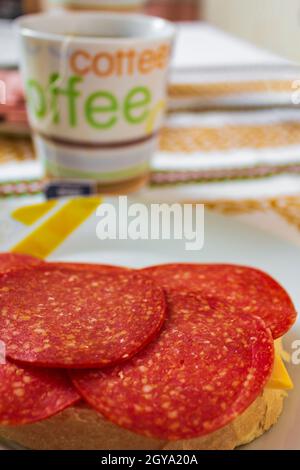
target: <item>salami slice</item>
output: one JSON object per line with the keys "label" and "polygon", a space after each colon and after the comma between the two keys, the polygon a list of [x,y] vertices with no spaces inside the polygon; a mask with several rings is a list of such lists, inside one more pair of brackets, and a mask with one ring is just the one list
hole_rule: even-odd
{"label": "salami slice", "polygon": [[28,255],[24,255],[11,253],[0,253],[0,274],[9,272],[13,270],[41,264],[43,262],[38,259]]}
{"label": "salami slice", "polygon": [[113,423],[142,435],[163,440],[176,440],[200,437],[223,427],[243,412],[258,397],[271,374],[273,363],[273,340],[269,331],[265,327],[261,319],[245,314],[231,313],[230,306],[212,298],[205,298],[199,293],[179,294],[174,292],[169,295],[169,310],[167,320],[160,335],[150,345],[129,361],[114,368],[110,368],[100,371],[71,371],[71,377],[74,384],[84,399],[95,409]]}
{"label": "salami slice", "polygon": [[58,262],[54,263],[50,263],[51,265],[55,265],[58,267],[60,267],[72,269],[79,269],[92,270],[96,270],[104,274],[114,272],[124,272],[124,271],[128,272],[129,268],[122,267],[118,266],[108,265],[99,264],[77,263],[73,262],[71,263],[61,262]]}
{"label": "salami slice", "polygon": [[46,419],[56,414],[80,400],[80,396],[78,394],[64,371],[44,370],[20,367],[12,363],[8,363],[4,365],[0,365],[0,425],[19,425],[32,423]]}
{"label": "salami slice", "polygon": [[242,311],[256,315],[262,318],[267,326],[271,329],[274,339],[281,337],[288,331],[295,321],[297,314],[289,295],[276,281],[262,271],[256,269],[234,265],[204,264],[171,264],[151,267],[144,269],[143,273],[148,275],[167,290],[172,289],[197,290],[209,295],[218,296],[226,300],[238,311]]}
{"label": "salami slice", "polygon": [[8,357],[22,363],[45,367],[101,367],[128,359],[155,337],[161,328],[166,316],[166,304],[164,292],[151,279],[138,273],[125,272],[113,272],[102,275],[97,270],[77,269],[45,265],[34,269],[12,272],[0,278],[0,337],[6,344]]}

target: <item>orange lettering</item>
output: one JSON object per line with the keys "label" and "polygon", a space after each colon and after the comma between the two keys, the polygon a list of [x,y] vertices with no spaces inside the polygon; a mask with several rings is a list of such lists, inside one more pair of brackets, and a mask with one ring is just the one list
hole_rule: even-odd
{"label": "orange lettering", "polygon": [[[99,53],[94,57],[93,64],[93,69],[95,74],[101,77],[105,77],[109,76],[113,73],[114,67],[114,60],[112,55],[108,53]],[[106,62],[106,68],[104,68],[104,66]]]}
{"label": "orange lettering", "polygon": [[163,69],[167,66],[170,54],[171,51],[169,46],[165,45],[163,45],[158,49],[157,58],[157,67]]}
{"label": "orange lettering", "polygon": [[134,63],[136,55],[136,51],[134,49],[130,49],[127,54],[128,60],[128,73],[129,75],[133,75],[134,73]]}
{"label": "orange lettering", "polygon": [[[91,68],[90,63],[92,59],[90,54],[86,51],[82,50],[78,50],[71,55],[70,61],[70,65],[73,71],[79,75],[84,75],[88,74]],[[80,67],[80,61],[89,63],[85,66],[81,65]]]}
{"label": "orange lettering", "polygon": [[142,52],[139,58],[139,65],[138,65],[140,73],[145,74],[147,74],[151,72],[155,67],[155,55],[153,51],[154,50],[147,49]]}
{"label": "orange lettering", "polygon": [[124,68],[123,61],[125,57],[124,51],[122,50],[118,50],[116,54],[117,64],[117,68],[116,72],[118,76],[122,76],[124,72]]}

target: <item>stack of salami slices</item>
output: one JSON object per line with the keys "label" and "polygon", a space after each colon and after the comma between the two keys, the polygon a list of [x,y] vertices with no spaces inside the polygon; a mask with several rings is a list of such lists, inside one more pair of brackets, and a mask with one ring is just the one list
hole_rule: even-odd
{"label": "stack of salami slices", "polygon": [[[0,341],[6,359],[0,367],[0,435],[16,439],[24,445],[45,448],[45,431],[68,434],[52,443],[55,448],[134,448],[178,449],[182,442],[199,449],[207,439],[226,429],[240,418],[260,399],[272,373],[274,362],[274,339],[281,337],[289,330],[296,318],[295,309],[288,295],[280,285],[265,273],[251,268],[227,265],[164,265],[138,270],[110,266],[62,263],[47,263],[28,256],[2,253],[0,257]],[[96,442],[85,441],[87,423],[93,430]],[[81,444],[75,443],[71,425],[80,434]],[[18,437],[35,435],[35,442]],[[99,428],[102,427],[101,442],[97,441]],[[40,433],[42,444],[36,444]]]}

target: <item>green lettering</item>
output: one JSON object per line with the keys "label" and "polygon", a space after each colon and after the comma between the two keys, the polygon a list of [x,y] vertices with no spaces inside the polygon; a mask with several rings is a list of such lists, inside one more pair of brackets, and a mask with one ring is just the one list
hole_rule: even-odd
{"label": "green lettering", "polygon": [[116,113],[118,110],[118,103],[116,97],[112,94],[108,92],[95,92],[89,97],[85,105],[85,114],[87,120],[91,126],[97,129],[109,129],[115,125],[117,121],[117,116],[114,114],[112,116],[108,116],[106,119],[99,119],[99,114],[103,118],[103,114],[104,115],[108,113]]}
{"label": "green lettering", "polygon": [[31,79],[27,81],[26,90],[27,88],[27,95],[28,103],[30,107],[35,114],[36,118],[41,119],[45,117],[47,110],[46,100],[45,95],[41,86],[35,79]]}
{"label": "green lettering", "polygon": [[149,113],[149,109],[145,109],[151,102],[152,97],[149,89],[145,87],[136,87],[130,91],[125,100],[124,105],[124,114],[127,121],[131,124],[139,124],[143,122],[147,119]]}
{"label": "green lettering", "polygon": [[68,111],[69,123],[71,127],[76,127],[78,122],[77,116],[76,103],[77,98],[81,96],[81,92],[76,90],[76,85],[84,80],[82,77],[73,76],[69,77],[66,88],[64,90],[57,85],[61,82],[61,77],[57,72],[50,77],[49,87],[51,95],[51,102],[52,120],[54,124],[59,124],[60,120],[60,115],[59,111],[58,98],[60,96],[66,96],[68,103]]}
{"label": "green lettering", "polygon": [[50,76],[49,82],[50,102],[50,110],[52,118],[52,123],[57,124],[61,123],[60,122],[60,116],[58,106],[58,97],[59,93],[58,89],[57,84],[60,80],[60,75],[57,73],[55,73]]}

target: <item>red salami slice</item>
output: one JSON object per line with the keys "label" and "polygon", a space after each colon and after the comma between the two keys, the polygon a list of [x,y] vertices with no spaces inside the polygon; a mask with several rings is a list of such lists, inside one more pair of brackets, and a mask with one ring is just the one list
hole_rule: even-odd
{"label": "red salami slice", "polygon": [[80,398],[65,372],[61,371],[32,369],[33,368],[24,368],[8,362],[6,365],[0,365],[0,425],[19,425],[32,423],[46,419],[58,413],[68,407],[77,402]]}
{"label": "red salami slice", "polygon": [[200,291],[208,295],[218,296],[226,300],[239,311],[242,311],[253,314],[262,318],[267,326],[271,329],[274,339],[281,337],[288,331],[295,321],[297,314],[292,302],[285,290],[273,279],[268,275],[261,271],[246,267],[230,265],[213,265],[171,264],[169,265],[156,266],[144,269],[143,273],[149,275],[154,280],[167,290],[174,289]]}
{"label": "red salami slice", "polygon": [[96,270],[103,273],[104,274],[114,272],[124,272],[124,271],[128,272],[129,268],[122,267],[118,266],[108,265],[99,264],[77,263],[55,262],[57,263],[49,263],[52,265],[56,265],[57,267],[61,267],[65,268],[74,269]]}
{"label": "red salami slice", "polygon": [[138,273],[125,272],[113,272],[103,275],[96,270],[65,268],[45,264],[34,269],[12,272],[0,278],[0,337],[6,344],[8,357],[22,363],[45,367],[101,367],[128,359],[154,338],[161,328],[166,316],[166,305],[164,292],[151,279]]}
{"label": "red salami slice", "polygon": [[178,294],[173,292],[170,296],[168,318],[159,337],[136,356],[122,365],[100,371],[71,371],[72,380],[84,399],[111,422],[145,436],[167,440],[177,440],[202,436],[223,427],[243,412],[258,397],[270,376],[273,365],[273,341],[270,331],[266,329],[261,319],[243,313],[239,314],[231,313],[229,305],[211,298],[204,298],[200,293]]}
{"label": "red salami slice", "polygon": [[27,267],[32,266],[39,265],[44,262],[40,260],[31,256],[11,253],[0,253],[0,274],[3,273],[9,272],[13,270]]}

